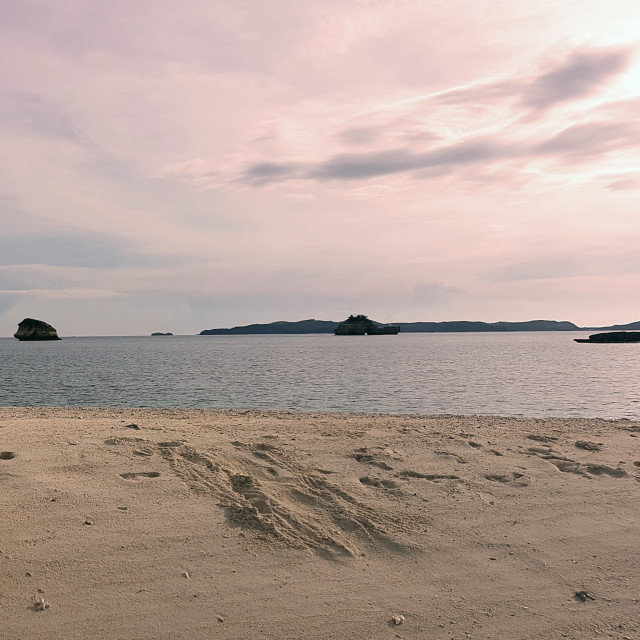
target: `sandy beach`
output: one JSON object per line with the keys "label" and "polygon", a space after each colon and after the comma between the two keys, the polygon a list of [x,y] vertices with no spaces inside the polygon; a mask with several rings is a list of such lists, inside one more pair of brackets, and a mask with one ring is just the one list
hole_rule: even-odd
{"label": "sandy beach", "polygon": [[11,640],[113,638],[122,640],[208,638],[236,640],[368,638],[488,639],[639,638],[640,421],[437,416],[432,417],[189,410],[0,408],[0,636]]}

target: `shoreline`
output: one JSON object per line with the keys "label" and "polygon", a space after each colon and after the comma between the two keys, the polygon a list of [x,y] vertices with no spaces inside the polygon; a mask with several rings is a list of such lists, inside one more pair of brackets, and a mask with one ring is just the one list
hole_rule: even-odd
{"label": "shoreline", "polygon": [[[381,638],[533,638],[635,637],[640,631],[636,615],[640,590],[637,532],[640,527],[640,421],[597,418],[531,418],[492,416],[432,416],[206,409],[3,407],[0,416],[0,607],[6,618],[3,631],[21,640],[119,637],[123,640],[213,636],[241,640],[278,637],[284,640],[353,637]],[[391,623],[393,615],[405,616],[401,627]],[[575,594],[583,591],[596,599],[583,601]]]}
{"label": "shoreline", "polygon": [[13,410],[28,412],[38,411],[53,412],[119,412],[180,413],[204,413],[254,416],[267,415],[298,415],[312,417],[323,416],[341,418],[349,417],[368,418],[383,418],[416,420],[425,419],[465,419],[525,421],[571,421],[617,423],[632,425],[640,425],[640,417],[567,416],[557,415],[524,415],[489,413],[402,413],[351,411],[331,411],[308,409],[272,409],[250,408],[200,407],[183,407],[179,406],[163,407],[139,406],[121,406],[27,405],[0,405],[0,412]]}

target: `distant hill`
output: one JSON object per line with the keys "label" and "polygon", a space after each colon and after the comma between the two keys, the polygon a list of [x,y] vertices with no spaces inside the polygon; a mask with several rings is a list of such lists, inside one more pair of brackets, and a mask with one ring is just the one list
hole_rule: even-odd
{"label": "distant hill", "polygon": [[401,332],[499,332],[522,331],[576,331],[581,329],[576,325],[567,321],[534,320],[523,322],[500,322],[490,323],[475,321],[422,322],[406,323],[397,323],[401,328]]}
{"label": "distant hill", "polygon": [[589,327],[584,329],[593,330],[611,330],[615,331],[628,330],[640,330],[640,321],[635,321],[637,322],[633,322],[621,325],[615,325],[604,327]]}
{"label": "distant hill", "polygon": [[[534,320],[523,322],[498,322],[492,323],[469,321],[394,323],[401,327],[401,332],[498,332],[521,331],[577,331],[582,329],[576,325],[567,321]],[[203,330],[199,335],[233,335],[256,334],[329,334],[333,333],[339,322],[310,319],[293,322],[281,321],[265,324],[254,324],[229,328],[223,328]],[[608,328],[630,329],[635,324],[640,328],[640,322]]]}
{"label": "distant hill", "polygon": [[230,335],[253,334],[304,334],[333,333],[339,322],[310,319],[294,322],[279,321],[267,324],[254,324],[229,328],[211,329],[202,331],[199,335]]}

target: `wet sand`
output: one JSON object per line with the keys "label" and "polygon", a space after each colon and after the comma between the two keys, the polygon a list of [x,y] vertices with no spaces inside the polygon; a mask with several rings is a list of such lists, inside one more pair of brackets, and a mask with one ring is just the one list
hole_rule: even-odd
{"label": "wet sand", "polygon": [[226,638],[232,640],[354,638],[481,639],[639,638],[640,422],[573,419],[545,420],[488,417],[359,415],[187,410],[0,408],[0,637],[21,640]]}

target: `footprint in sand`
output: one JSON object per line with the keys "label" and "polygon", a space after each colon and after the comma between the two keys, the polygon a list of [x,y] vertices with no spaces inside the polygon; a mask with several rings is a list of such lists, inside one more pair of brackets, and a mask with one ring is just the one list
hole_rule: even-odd
{"label": "footprint in sand", "polygon": [[529,447],[526,453],[529,455],[535,455],[543,459],[550,460],[556,460],[568,462],[574,462],[562,453],[562,452],[555,450],[549,446],[544,446],[542,447]]}
{"label": "footprint in sand", "polygon": [[495,482],[504,483],[502,484],[510,483],[516,486],[528,486],[528,483],[519,480],[524,477],[522,473],[516,472],[512,472],[508,474],[489,474],[485,475],[485,479]]}
{"label": "footprint in sand", "polygon": [[393,467],[383,461],[377,460],[374,454],[369,453],[366,448],[361,448],[358,452],[348,455],[353,458],[358,462],[372,465],[388,471],[393,470]]}
{"label": "footprint in sand", "polygon": [[[379,545],[398,551],[403,549],[401,542],[395,540],[395,532],[407,531],[407,524],[375,506],[359,501],[358,496],[327,480],[327,469],[309,472],[306,459],[302,463],[289,453],[267,442],[248,443],[233,440],[234,451],[223,457],[214,450],[199,451],[185,444],[177,447],[160,446],[158,450],[168,463],[172,472],[196,493],[208,495],[222,508],[230,525],[296,548],[307,547],[323,557],[359,556],[366,545]],[[392,481],[377,480],[383,489],[393,489]]]}
{"label": "footprint in sand", "polygon": [[459,476],[451,474],[427,474],[418,472],[411,470],[404,470],[399,472],[398,476],[401,476],[407,478],[414,478],[425,479],[434,482],[447,479],[454,480],[460,480]]}
{"label": "footprint in sand", "polygon": [[360,483],[364,485],[369,486],[388,489],[398,489],[398,484],[392,481],[388,480],[381,480],[367,476],[359,478]]}
{"label": "footprint in sand", "polygon": [[541,435],[534,434],[531,434],[527,435],[527,439],[533,440],[539,442],[545,443],[557,441],[558,439],[557,437]]}
{"label": "footprint in sand", "polygon": [[[627,472],[623,469],[610,467],[606,465],[592,464],[583,464],[569,458],[560,452],[553,449],[550,446],[546,445],[542,447],[529,447],[526,453],[529,455],[535,455],[550,462],[559,470],[564,473],[569,473],[588,477],[605,475],[614,478],[623,478],[628,476]],[[600,450],[600,445],[591,442],[581,441],[575,443],[576,447],[591,451],[595,451]]]}
{"label": "footprint in sand", "polygon": [[437,450],[433,452],[438,455],[444,456],[448,456],[454,458],[458,463],[463,464],[467,464],[467,460],[463,457],[455,453],[444,451]]}
{"label": "footprint in sand", "polygon": [[620,468],[613,468],[606,465],[590,464],[585,465],[587,473],[598,476],[603,475],[607,475],[614,478],[620,478],[628,476],[627,472]]}
{"label": "footprint in sand", "polygon": [[14,458],[16,454],[13,452],[7,451],[4,451],[0,452],[0,460],[10,460]]}
{"label": "footprint in sand", "polygon": [[[480,449],[484,447],[482,444],[472,440],[470,440],[466,443],[471,447],[476,449]],[[495,449],[488,449],[488,452],[496,456],[503,456],[503,454],[499,451]],[[489,443],[492,444],[494,443]]]}
{"label": "footprint in sand", "polygon": [[606,475],[613,478],[623,478],[628,476],[627,472],[620,468],[614,468],[606,465],[590,464],[584,465],[574,461],[568,460],[561,460],[553,459],[549,461],[553,464],[562,472],[585,476],[585,477]]}
{"label": "footprint in sand", "polygon": [[120,474],[120,477],[127,479],[136,479],[142,477],[151,478],[155,478],[160,476],[160,472],[128,472]]}
{"label": "footprint in sand", "polygon": [[579,440],[575,442],[574,446],[581,449],[589,451],[601,451],[602,447],[600,444],[588,441]]}

